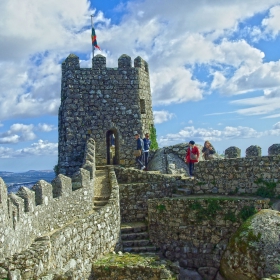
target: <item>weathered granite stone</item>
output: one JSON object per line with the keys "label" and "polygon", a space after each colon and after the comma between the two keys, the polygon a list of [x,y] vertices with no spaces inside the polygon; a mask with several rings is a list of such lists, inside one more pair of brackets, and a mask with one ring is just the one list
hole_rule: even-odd
{"label": "weathered granite stone", "polygon": [[280,155],[280,144],[274,144],[268,148],[268,154],[269,156]]}
{"label": "weathered granite stone", "polygon": [[240,158],[241,154],[241,150],[237,147],[233,146],[230,147],[225,150],[225,157],[228,158]]}
{"label": "weathered granite stone", "polygon": [[260,157],[261,155],[261,147],[256,145],[252,145],[246,149],[246,157]]}
{"label": "weathered granite stone", "polygon": [[268,277],[274,273],[280,273],[280,251],[279,234],[280,214],[278,211],[270,210],[262,210],[245,222],[231,238],[222,258],[220,271],[224,277],[228,280],[242,279],[247,280],[257,280],[263,277]]}

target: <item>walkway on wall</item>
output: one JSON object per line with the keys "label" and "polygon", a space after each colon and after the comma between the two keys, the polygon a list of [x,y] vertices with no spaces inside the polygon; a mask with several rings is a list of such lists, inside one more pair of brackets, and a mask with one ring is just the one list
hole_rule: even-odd
{"label": "walkway on wall", "polygon": [[96,168],[95,176],[94,189],[94,201],[93,199],[94,206],[94,210],[96,210],[107,204],[111,192],[109,178],[108,173],[108,169],[104,166],[100,166]]}

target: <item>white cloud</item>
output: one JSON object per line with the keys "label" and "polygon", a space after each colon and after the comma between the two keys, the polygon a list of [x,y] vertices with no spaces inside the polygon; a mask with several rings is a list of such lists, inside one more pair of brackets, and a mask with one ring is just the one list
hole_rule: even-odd
{"label": "white cloud", "polygon": [[277,123],[273,125],[273,129],[280,129],[280,122],[277,122]]}
{"label": "white cloud", "polygon": [[57,129],[54,125],[50,125],[45,123],[39,123],[38,125],[38,129],[41,131],[45,132],[49,132]]}
{"label": "white cloud", "polygon": [[193,70],[196,65],[205,64],[213,74],[212,90],[217,90],[225,94],[243,93],[261,88],[266,89],[275,86],[279,79],[276,74],[280,71],[272,65],[262,64],[263,53],[243,40],[233,42],[226,38],[238,28],[238,23],[270,8],[270,16],[262,24],[268,28],[278,29],[273,20],[278,16],[277,6],[271,9],[273,5],[279,4],[279,0],[256,1],[252,0],[245,1],[237,0],[232,2],[215,0],[210,2],[199,0],[195,2],[182,0],[162,0],[159,6],[157,1],[134,1],[119,5],[118,9],[124,11],[125,15],[118,25],[114,25],[101,12],[91,11],[89,1],[64,0],[58,1],[9,0],[0,2],[0,50],[0,119],[20,117],[32,117],[51,114],[56,116],[60,102],[60,63],[72,52],[84,54],[83,65],[90,65],[91,46],[90,41],[90,15],[94,12],[99,45],[107,59],[107,66],[116,66],[118,57],[124,52],[134,57],[140,55],[149,62],[154,105],[198,101],[211,92],[207,91],[207,85],[193,76]]}
{"label": "white cloud", "polygon": [[273,7],[270,10],[269,17],[263,19],[262,24],[265,28],[265,30],[267,33],[271,33],[273,37],[275,37],[279,34],[280,30],[279,18],[280,16],[280,5]]}
{"label": "white cloud", "polygon": [[31,146],[26,148],[16,150],[11,148],[0,147],[0,158],[6,158],[27,157],[32,156],[53,155],[57,155],[58,143],[52,143],[45,140],[38,140],[38,142],[36,143],[31,144]]}
{"label": "white cloud", "polygon": [[164,146],[172,144],[177,143],[187,142],[193,139],[197,141],[202,140],[219,141],[232,139],[253,138],[258,138],[264,135],[264,132],[258,132],[252,128],[248,127],[239,126],[235,127],[226,126],[223,130],[219,130],[210,128],[196,128],[193,126],[188,126],[183,129],[175,134],[168,134],[160,138],[159,141],[160,146]]}
{"label": "white cloud", "polygon": [[193,124],[193,121],[191,120],[188,121],[189,124]]}
{"label": "white cloud", "polygon": [[153,111],[154,117],[154,122],[155,124],[159,124],[167,121],[172,119],[175,115],[176,114],[170,113],[167,111],[163,110],[161,111]]}
{"label": "white cloud", "polygon": [[31,125],[27,125],[16,123],[11,126],[9,130],[0,134],[0,143],[3,144],[14,144],[20,142],[29,141],[35,139],[36,137],[35,133],[33,131],[34,127],[31,123]]}

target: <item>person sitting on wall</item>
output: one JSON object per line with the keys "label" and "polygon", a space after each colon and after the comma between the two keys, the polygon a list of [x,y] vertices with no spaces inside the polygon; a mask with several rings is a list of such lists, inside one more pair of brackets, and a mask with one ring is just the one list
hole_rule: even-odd
{"label": "person sitting on wall", "polygon": [[194,163],[198,162],[199,156],[199,149],[195,146],[195,142],[190,140],[188,148],[186,152],[185,162],[188,163],[189,169],[189,175],[190,177],[194,176]]}
{"label": "person sitting on wall", "polygon": [[204,146],[202,150],[203,156],[205,160],[209,160],[213,159],[214,156],[213,156],[216,152],[214,148],[211,143],[207,140],[206,142],[205,140]]}
{"label": "person sitting on wall", "polygon": [[136,132],[135,131],[134,135],[136,142],[136,151],[139,151],[139,154],[136,154],[136,159],[135,157],[136,162],[140,165],[140,169],[143,170],[145,169],[145,165],[143,163],[143,157],[144,147],[144,143],[142,139],[141,139],[139,134]]}
{"label": "person sitting on wall", "polygon": [[147,171],[148,162],[149,152],[150,147],[151,143],[151,140],[149,138],[149,133],[146,133],[145,136],[145,138],[143,138],[144,146],[144,158],[145,168],[146,166],[145,170]]}

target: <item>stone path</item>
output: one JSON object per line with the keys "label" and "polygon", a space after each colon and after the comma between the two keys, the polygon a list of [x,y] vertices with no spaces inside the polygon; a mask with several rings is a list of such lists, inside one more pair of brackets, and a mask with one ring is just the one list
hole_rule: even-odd
{"label": "stone path", "polygon": [[121,224],[121,237],[123,245],[123,252],[136,253],[148,255],[156,255],[158,252],[158,248],[156,247],[150,242],[149,237],[148,228],[146,224],[141,222],[134,222],[132,223],[125,223]]}
{"label": "stone path", "polygon": [[94,206],[94,210],[97,210],[108,203],[108,199],[109,199],[111,191],[110,186],[108,174],[108,171],[105,166],[103,167],[97,167],[97,169],[95,173],[94,192],[94,201],[93,199]]}

